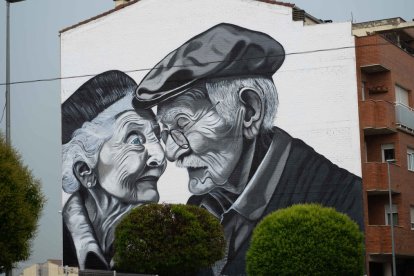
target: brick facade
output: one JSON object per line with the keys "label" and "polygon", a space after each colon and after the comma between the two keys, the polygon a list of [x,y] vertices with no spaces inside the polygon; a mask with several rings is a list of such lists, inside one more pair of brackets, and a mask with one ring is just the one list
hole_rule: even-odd
{"label": "brick facade", "polygon": [[398,213],[398,222],[394,228],[397,275],[414,275],[414,232],[411,228],[410,207],[414,205],[414,172],[407,170],[407,148],[414,148],[414,132],[398,123],[396,116],[396,96],[395,85],[398,85],[409,91],[409,111],[414,112],[414,57],[389,41],[379,34],[362,37],[356,37],[356,57],[361,141],[362,173],[364,189],[364,205],[365,219],[367,271],[369,275],[385,275],[386,268],[390,268],[391,258],[391,227],[386,225],[385,212],[385,206],[389,204],[388,189],[388,166],[383,161],[381,145],[393,143],[395,152],[395,164],[390,164],[389,170],[393,204],[397,205]]}

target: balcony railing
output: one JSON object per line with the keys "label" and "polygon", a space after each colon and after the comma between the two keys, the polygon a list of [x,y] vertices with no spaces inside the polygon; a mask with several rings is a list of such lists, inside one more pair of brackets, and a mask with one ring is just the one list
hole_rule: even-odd
{"label": "balcony railing", "polygon": [[399,103],[395,103],[395,109],[396,123],[398,126],[410,132],[414,133],[414,109]]}
{"label": "balcony railing", "polygon": [[359,106],[361,119],[361,127],[363,128],[365,135],[387,134],[396,132],[395,117],[395,107],[393,103],[387,101],[379,100],[368,100],[364,101],[361,101]]}
{"label": "balcony railing", "polygon": [[414,109],[403,104],[390,102],[381,100],[367,100],[360,102],[361,127],[363,128],[365,135],[387,134],[396,132],[396,128],[400,129],[414,135]]}
{"label": "balcony railing", "polygon": [[[372,253],[383,253],[387,254],[391,253],[391,239],[390,226],[380,225],[369,225],[366,229],[366,247],[367,252]],[[407,237],[411,230],[406,230],[399,226],[395,226],[394,229],[396,252],[398,254],[403,254],[407,251],[414,250],[414,245],[405,246],[407,239],[404,240],[404,237]],[[411,237],[408,241],[412,241]]]}
{"label": "balcony railing", "polygon": [[[363,164],[363,180],[364,190],[371,194],[388,194],[388,170],[387,163],[371,162],[367,162]],[[389,167],[390,182],[391,188],[392,193],[399,193],[400,187],[402,181],[401,177],[402,173],[400,165],[390,164]]]}

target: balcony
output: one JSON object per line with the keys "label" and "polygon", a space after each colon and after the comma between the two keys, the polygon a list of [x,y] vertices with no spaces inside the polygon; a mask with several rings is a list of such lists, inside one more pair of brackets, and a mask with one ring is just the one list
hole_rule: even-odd
{"label": "balcony", "polygon": [[360,66],[361,72],[368,74],[373,74],[378,73],[389,72],[390,70],[382,65],[380,64],[367,64],[369,65],[364,65]]}
{"label": "balcony", "polygon": [[[366,228],[366,236],[365,234],[366,242],[366,251],[372,254],[391,254],[391,227],[384,225],[369,225]],[[394,228],[395,245],[395,249],[397,254],[405,254],[410,251],[414,250],[414,245],[407,245],[406,242],[408,241],[403,239],[406,237],[410,230],[406,230],[397,225]],[[410,241],[413,239],[409,239]]]}
{"label": "balcony", "polygon": [[395,104],[395,117],[396,123],[398,128],[411,134],[414,134],[414,109],[409,107],[402,104]]}
{"label": "balcony", "polygon": [[381,100],[377,101],[373,100],[360,101],[359,109],[361,125],[365,135],[369,135],[388,134],[396,132],[396,123],[395,115],[396,117],[395,107],[394,103],[389,102]]}
{"label": "balcony", "polygon": [[381,100],[368,100],[364,101],[361,101],[359,107],[359,111],[361,119],[361,126],[365,135],[369,135],[388,134],[397,132],[397,129],[404,131],[410,134],[414,135],[414,109],[403,104],[390,102]]}
{"label": "balcony", "polygon": [[[381,194],[388,194],[388,172],[387,163],[367,162],[362,165],[362,170],[364,190],[370,195]],[[400,187],[402,180],[401,178],[403,174],[401,167],[397,165],[390,164],[389,168],[390,172],[390,176],[391,192],[395,194],[399,193]]]}

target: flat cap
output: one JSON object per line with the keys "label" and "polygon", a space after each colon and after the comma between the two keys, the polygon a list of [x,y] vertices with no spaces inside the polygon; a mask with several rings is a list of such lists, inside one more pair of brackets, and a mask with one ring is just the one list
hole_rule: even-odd
{"label": "flat cap", "polygon": [[133,102],[136,108],[149,108],[165,100],[179,95],[187,90],[198,80],[216,78],[257,75],[271,77],[281,66],[285,58],[285,52],[283,46],[269,35],[223,22],[192,38],[162,59],[143,79],[137,88]]}
{"label": "flat cap", "polygon": [[81,86],[61,105],[62,123],[62,144],[66,144],[71,140],[73,132],[77,129],[82,127],[84,122],[91,121],[107,108],[128,94],[132,93],[136,90],[137,86],[136,82],[126,74],[120,71],[114,70],[101,73],[90,79]]}

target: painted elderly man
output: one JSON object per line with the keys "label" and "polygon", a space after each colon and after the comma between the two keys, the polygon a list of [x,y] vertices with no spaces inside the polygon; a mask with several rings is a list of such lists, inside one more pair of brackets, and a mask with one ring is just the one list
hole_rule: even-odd
{"label": "painted elderly man", "polygon": [[338,167],[300,140],[293,138],[283,130],[273,126],[278,103],[276,88],[271,77],[282,65],[285,55],[282,45],[268,35],[229,24],[219,24],[191,39],[168,55],[154,67],[143,80],[136,91],[134,102],[135,108],[148,108],[157,104],[167,159],[176,162],[177,166],[187,169],[189,177],[188,188],[193,195],[187,203],[204,207],[220,220],[224,228],[228,246],[225,258],[205,274],[245,275],[245,257],[253,229],[262,218],[271,212],[298,203],[317,202],[347,214],[362,227],[362,200],[361,179],[345,170]]}

